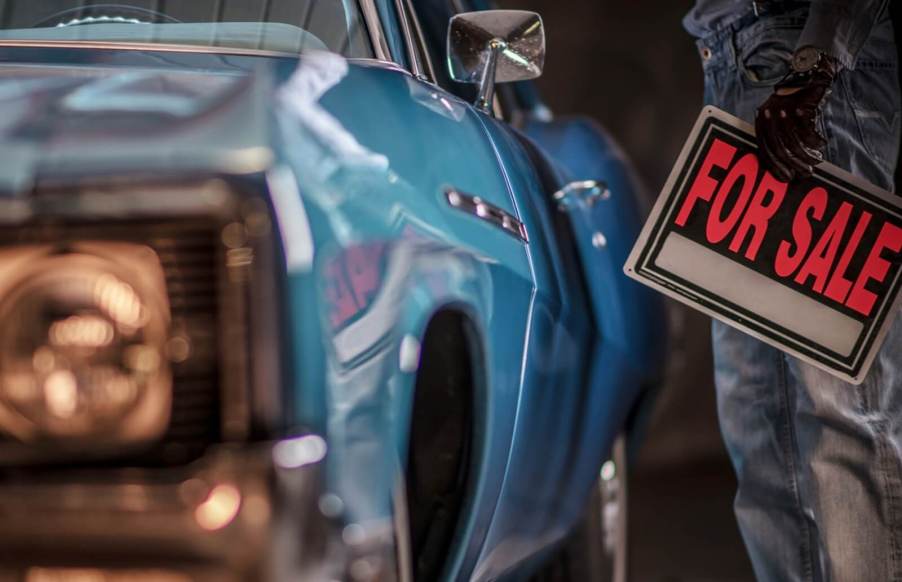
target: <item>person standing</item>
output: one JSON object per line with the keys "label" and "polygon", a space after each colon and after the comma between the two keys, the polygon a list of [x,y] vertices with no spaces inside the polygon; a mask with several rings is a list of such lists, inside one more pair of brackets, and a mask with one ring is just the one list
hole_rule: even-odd
{"label": "person standing", "polygon": [[[872,369],[860,387],[848,384],[715,320],[712,329],[719,422],[739,484],[733,509],[758,581],[902,582],[902,317],[898,312]],[[820,0],[796,1],[698,0],[684,20],[684,27],[697,38],[705,79],[705,102],[755,124],[761,159],[774,175],[786,181],[809,173],[824,159],[883,188],[892,190],[900,136],[900,95],[896,44],[887,0]]]}

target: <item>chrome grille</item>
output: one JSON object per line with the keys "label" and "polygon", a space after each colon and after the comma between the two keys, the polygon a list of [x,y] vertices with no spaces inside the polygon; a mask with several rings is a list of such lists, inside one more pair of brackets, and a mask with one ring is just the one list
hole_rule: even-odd
{"label": "chrome grille", "polygon": [[173,399],[170,424],[164,436],[149,449],[104,464],[147,466],[187,462],[201,455],[209,444],[221,441],[221,404],[219,392],[219,368],[217,339],[219,335],[219,286],[222,255],[218,222],[206,219],[171,219],[89,224],[44,224],[7,226],[0,230],[0,245],[35,244],[57,244],[61,246],[78,241],[113,241],[146,244],[157,252],[164,270],[171,309],[173,334],[181,334],[187,337],[190,351],[186,361],[172,363],[173,383]]}

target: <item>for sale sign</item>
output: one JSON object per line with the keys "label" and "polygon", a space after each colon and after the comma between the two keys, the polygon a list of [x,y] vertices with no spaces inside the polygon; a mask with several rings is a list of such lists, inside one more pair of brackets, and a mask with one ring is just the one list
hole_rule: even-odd
{"label": "for sale sign", "polygon": [[719,110],[706,107],[698,121],[624,268],[626,273],[641,282],[851,382],[861,383],[899,306],[899,291],[902,280],[902,206],[899,198],[826,163],[817,167],[813,176],[784,184],[766,171],[759,158],[751,126]]}

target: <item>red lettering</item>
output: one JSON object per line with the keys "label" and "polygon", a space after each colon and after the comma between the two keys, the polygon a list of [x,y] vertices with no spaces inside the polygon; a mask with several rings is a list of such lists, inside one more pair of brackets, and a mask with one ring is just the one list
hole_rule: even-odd
{"label": "red lettering", "polygon": [[812,229],[807,217],[810,213],[815,220],[820,220],[826,208],[828,196],[827,191],[820,187],[816,187],[807,193],[801,203],[793,219],[792,234],[795,248],[795,252],[790,252],[794,244],[784,240],[779,245],[774,265],[775,271],[780,277],[788,277],[798,269],[807,253],[812,239]]}
{"label": "red lettering", "polygon": [[736,153],[736,148],[720,140],[715,138],[702,164],[698,174],[679,212],[675,222],[679,226],[684,226],[696,203],[700,199],[709,201],[717,188],[718,182],[709,176],[713,167],[727,169]]}
{"label": "red lettering", "polygon": [[865,288],[870,281],[882,282],[888,273],[891,263],[880,256],[885,249],[898,253],[902,248],[902,228],[886,222],[881,229],[876,242],[871,250],[863,268],[856,281],[845,305],[865,316],[870,315],[877,298],[875,294]]}
{"label": "red lettering", "polygon": [[[749,153],[744,156],[732,167],[718,191],[708,217],[706,228],[706,239],[712,243],[718,243],[725,239],[739,221],[752,194],[758,170],[758,161],[754,153]],[[721,220],[724,206],[738,180],[742,180],[742,186],[733,208],[725,219]]]}
{"label": "red lettering", "polygon": [[826,296],[840,303],[844,303],[849,292],[852,286],[852,281],[845,278],[845,274],[851,260],[860,243],[862,237],[873,215],[868,212],[864,210],[841,256],[838,264],[825,291]]}
{"label": "red lettering", "polygon": [[353,295],[347,283],[346,275],[342,263],[339,259],[333,259],[327,264],[325,278],[325,294],[329,307],[329,319],[333,327],[337,328],[349,319],[357,312],[358,308]]}
{"label": "red lettering", "polygon": [[817,292],[822,293],[828,279],[832,266],[835,261],[843,235],[847,226],[853,208],[851,204],[844,201],[795,278],[796,282],[805,286],[809,277],[814,276],[813,290]]}
{"label": "red lettering", "polygon": [[355,246],[348,249],[345,254],[347,271],[350,282],[350,288],[355,297],[358,306],[363,307],[367,306],[375,292],[381,287],[381,271],[380,262],[383,246],[376,243],[372,244]]}
{"label": "red lettering", "polygon": [[739,253],[749,232],[754,228],[754,233],[745,254],[748,259],[754,261],[768,229],[768,223],[778,210],[783,202],[787,188],[787,184],[776,179],[766,171],[745,213],[738,229],[729,247],[731,251]]}

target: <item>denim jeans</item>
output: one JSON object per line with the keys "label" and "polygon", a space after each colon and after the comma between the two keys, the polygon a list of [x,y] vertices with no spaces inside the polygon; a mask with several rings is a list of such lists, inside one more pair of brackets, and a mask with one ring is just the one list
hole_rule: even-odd
{"label": "denim jeans", "polygon": [[[822,581],[845,582],[902,582],[902,317],[897,313],[891,330],[864,384],[852,386],[721,323],[713,323],[715,375],[721,431],[739,481],[734,507],[738,523],[759,582]],[[900,125],[900,100],[892,26],[888,20],[880,23],[872,34],[854,71],[842,71],[824,108],[821,130],[829,140],[827,160],[889,190],[897,157]],[[806,19],[805,7],[778,14],[750,15],[698,42],[705,75],[705,101],[752,123],[755,111],[789,69],[788,61]]]}

